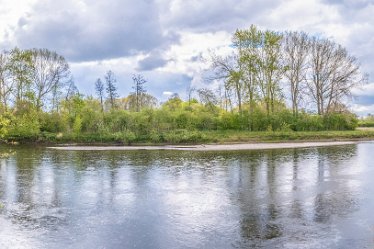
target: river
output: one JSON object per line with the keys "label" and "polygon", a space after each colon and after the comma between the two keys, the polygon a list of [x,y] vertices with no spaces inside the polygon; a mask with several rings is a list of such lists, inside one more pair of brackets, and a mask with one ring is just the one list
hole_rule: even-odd
{"label": "river", "polygon": [[61,151],[45,148],[1,147],[0,172],[0,248],[52,248],[173,248],[350,248],[374,248],[374,164],[373,160],[374,142],[363,142],[358,144],[313,148],[283,149],[249,151],[205,152],[189,151]]}

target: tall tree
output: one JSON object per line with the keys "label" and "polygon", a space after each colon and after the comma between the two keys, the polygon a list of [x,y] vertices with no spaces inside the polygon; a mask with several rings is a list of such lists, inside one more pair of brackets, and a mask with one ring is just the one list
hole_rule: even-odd
{"label": "tall tree", "polygon": [[58,92],[71,79],[71,75],[70,71],[69,66],[64,57],[54,52],[47,49],[31,49],[30,52],[32,56],[32,62],[33,66],[32,75],[32,81],[35,98],[35,105],[38,111],[42,108],[43,104],[47,102],[49,94],[54,106],[57,104],[55,99]]}
{"label": "tall tree", "polygon": [[356,58],[348,54],[348,52],[341,46],[327,39],[323,39],[313,38],[311,44],[310,76],[307,83],[310,95],[315,103],[317,108],[317,112],[322,115],[333,111],[333,107],[337,106],[343,102],[345,97],[349,96],[353,87],[363,82],[365,79],[360,72],[359,65]]}
{"label": "tall tree", "polygon": [[15,47],[10,53],[9,68],[11,75],[12,79],[11,79],[14,83],[14,89],[13,93],[14,95],[14,99],[16,107],[21,107],[25,100],[33,101],[35,97],[32,91],[31,87],[33,75],[33,71],[32,54],[30,50],[23,51]]}
{"label": "tall tree", "polygon": [[134,93],[136,100],[136,111],[139,112],[142,106],[142,98],[146,91],[144,84],[147,82],[142,75],[138,74],[139,75],[133,75],[133,77],[132,77],[134,85],[133,84]]}
{"label": "tall tree", "polygon": [[284,75],[287,80],[289,85],[292,107],[293,115],[297,117],[299,105],[302,95],[302,83],[306,81],[306,77],[308,66],[308,57],[310,49],[310,43],[309,38],[307,34],[303,32],[286,32],[283,41],[283,45],[284,61],[286,68]]}
{"label": "tall tree", "polygon": [[[239,55],[234,52],[230,55],[225,57],[218,56],[216,55],[212,55],[212,66],[215,75],[211,78],[214,80],[223,80],[225,84],[225,89],[233,89],[238,103],[238,107],[240,114],[242,111],[242,102],[244,93],[242,64],[239,58]],[[229,102],[231,103],[231,99]]]}
{"label": "tall tree", "polygon": [[101,108],[102,113],[104,110],[104,105],[103,101],[104,95],[104,85],[101,80],[102,79],[98,78],[95,83],[95,89],[96,93],[98,96],[100,100]]}
{"label": "tall tree", "polygon": [[108,98],[110,102],[112,110],[114,107],[115,109],[116,103],[115,103],[117,96],[118,98],[117,88],[115,84],[116,83],[116,79],[114,73],[110,70],[106,73],[105,77],[106,87],[106,91],[108,95]]}
{"label": "tall tree", "polygon": [[4,51],[4,52],[0,53],[0,101],[2,105],[5,110],[8,108],[8,103],[10,99],[10,96],[12,92],[13,88],[13,82],[11,79],[11,74],[9,68],[10,56],[8,52]]}
{"label": "tall tree", "polygon": [[279,84],[285,68],[282,63],[281,43],[282,35],[278,33],[271,31],[264,31],[262,39],[262,46],[259,59],[260,67],[260,72],[258,75],[258,79],[263,99],[265,103],[266,109],[268,114],[274,111],[275,102],[280,99],[282,93]]}
{"label": "tall tree", "polygon": [[242,64],[242,75],[243,87],[249,99],[250,111],[252,114],[255,103],[255,98],[257,94],[258,88],[258,84],[257,80],[259,71],[259,51],[260,51],[263,39],[263,35],[262,31],[258,30],[256,26],[252,25],[249,29],[243,30],[237,30],[234,35],[233,42],[235,47],[238,49],[240,64]]}

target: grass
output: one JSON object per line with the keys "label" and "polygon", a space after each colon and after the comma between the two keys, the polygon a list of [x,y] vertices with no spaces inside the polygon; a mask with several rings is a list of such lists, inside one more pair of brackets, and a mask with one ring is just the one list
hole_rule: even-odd
{"label": "grass", "polygon": [[358,126],[361,127],[367,127],[374,128],[374,120],[372,119],[368,120],[370,119],[365,119],[367,120],[361,120],[358,122]]}
{"label": "grass", "polygon": [[8,138],[8,141],[16,141],[20,143],[60,144],[72,143],[76,143],[84,145],[99,144],[104,145],[108,144],[129,145],[143,145],[166,144],[181,144],[222,143],[247,143],[270,142],[286,142],[290,141],[294,142],[301,141],[336,141],[359,140],[367,140],[374,139],[374,128],[358,128],[357,130],[349,131],[310,131],[306,132],[284,131],[255,132],[231,130],[217,130],[203,131],[175,130],[167,132],[146,134],[140,135],[124,133],[104,134],[80,134],[79,136],[70,134],[65,134],[43,133],[39,136],[31,139],[24,139],[21,137]]}
{"label": "grass", "polygon": [[255,132],[233,131],[223,131],[207,132],[207,136],[212,140],[218,143],[239,142],[276,142],[299,141],[337,141],[374,139],[374,129],[372,130],[365,130],[343,131],[313,131],[303,132],[287,131],[265,132]]}

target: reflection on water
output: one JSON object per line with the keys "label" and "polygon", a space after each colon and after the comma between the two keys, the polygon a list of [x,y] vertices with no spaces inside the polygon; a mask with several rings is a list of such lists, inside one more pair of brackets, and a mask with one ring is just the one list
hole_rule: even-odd
{"label": "reflection on water", "polygon": [[303,248],[372,248],[374,220],[370,215],[374,205],[374,197],[370,195],[374,173],[369,154],[374,148],[372,142],[355,145],[305,149],[227,152],[136,151],[76,152],[35,149],[17,148],[14,154],[0,160],[0,248]]}

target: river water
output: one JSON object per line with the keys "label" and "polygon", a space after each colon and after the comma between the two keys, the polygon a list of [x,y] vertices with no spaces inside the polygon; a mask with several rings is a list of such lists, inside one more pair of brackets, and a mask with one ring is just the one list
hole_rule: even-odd
{"label": "river water", "polygon": [[374,165],[373,161],[374,143],[366,142],[350,145],[314,148],[253,151],[211,152],[157,151],[58,151],[42,148],[0,148],[2,156],[0,160],[0,248],[144,248],[333,248],[374,248]]}

